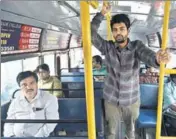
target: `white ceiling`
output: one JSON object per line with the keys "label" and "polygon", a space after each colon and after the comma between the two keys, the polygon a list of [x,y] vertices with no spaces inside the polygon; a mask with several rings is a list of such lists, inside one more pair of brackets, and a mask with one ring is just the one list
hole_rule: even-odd
{"label": "white ceiling", "polygon": [[[81,29],[80,20],[80,5],[79,1],[24,1],[7,1],[3,0],[2,2],[1,0],[1,8],[3,12],[9,12],[13,14],[16,14],[20,16],[24,16],[28,18],[32,18],[33,20],[45,22],[49,24],[53,25],[57,27],[62,27],[73,31],[74,32],[80,33],[80,27]],[[142,1],[111,1],[112,9],[112,15],[119,13],[124,13],[128,14],[132,22],[133,21],[135,20],[131,28],[131,32],[145,33],[154,31],[155,30],[159,30],[162,24],[164,4],[163,1],[150,1],[144,0]],[[99,31],[102,35],[106,35],[106,21],[104,20],[101,25]],[[171,18],[175,18],[174,22],[176,19],[175,13],[176,9],[176,2],[172,2]],[[102,3],[100,0],[99,7],[97,10],[90,8],[91,20],[95,13],[99,11],[100,11]]]}

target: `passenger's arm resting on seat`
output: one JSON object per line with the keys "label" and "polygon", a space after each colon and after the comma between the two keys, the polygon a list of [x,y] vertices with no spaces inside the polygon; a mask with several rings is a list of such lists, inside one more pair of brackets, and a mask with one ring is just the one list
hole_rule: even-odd
{"label": "passenger's arm resting on seat", "polygon": [[[4,126],[4,136],[7,137],[15,136],[13,130],[14,132],[14,123],[5,123]],[[15,101],[12,101],[9,107],[7,115],[7,119],[15,119]]]}
{"label": "passenger's arm resting on seat", "polygon": [[156,60],[156,53],[144,45],[141,41],[137,41],[136,46],[137,44],[136,53],[139,59],[149,66],[157,68],[159,67],[159,65]]}
{"label": "passenger's arm resting on seat", "polygon": [[[51,119],[56,120],[60,119],[59,118],[58,107],[58,102],[56,97],[53,97],[55,98],[51,100],[46,104],[45,111],[45,116],[47,120],[53,120]],[[54,129],[57,124],[58,123],[49,124],[51,123],[47,123],[45,124],[41,127],[36,135],[33,136],[36,137],[48,137],[51,132],[53,132]]]}
{"label": "passenger's arm resting on seat", "polygon": [[91,26],[91,37],[93,45],[102,53],[105,54],[107,47],[108,47],[107,42],[107,41],[102,38],[98,33],[98,29],[102,20],[104,19],[104,15],[100,13],[97,13],[95,17],[92,19]]}
{"label": "passenger's arm resting on seat", "polygon": [[[62,89],[62,86],[60,81],[58,80],[54,80],[53,90],[54,89]],[[59,90],[61,91],[54,91],[53,95],[57,97],[57,98],[65,96],[63,95],[63,91]]]}

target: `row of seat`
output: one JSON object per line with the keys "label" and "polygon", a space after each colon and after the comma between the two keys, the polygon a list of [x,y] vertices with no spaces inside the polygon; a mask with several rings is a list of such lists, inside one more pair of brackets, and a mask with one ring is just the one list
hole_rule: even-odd
{"label": "row of seat", "polygon": [[141,102],[140,113],[138,119],[136,123],[137,128],[143,129],[141,131],[141,133],[144,139],[146,135],[146,129],[149,128],[154,128],[156,127],[157,113],[157,107],[158,89],[158,85],[144,84],[140,84],[140,96]]}
{"label": "row of seat", "polygon": [[[80,83],[72,82],[74,83],[68,82],[63,82],[64,85],[69,89],[76,89],[75,91],[71,90],[71,91],[68,90],[71,95],[71,98],[61,98],[57,101],[59,101],[60,110],[59,108],[60,118],[63,119],[68,120],[70,119],[75,120],[73,119],[87,120],[86,109],[85,92],[84,88],[85,88],[84,82],[78,82]],[[140,114],[136,124],[138,128],[144,128],[142,129],[148,128],[152,128],[156,126],[156,113],[157,99],[158,85],[142,84],[140,85],[141,99],[141,105]],[[103,109],[104,109],[103,105],[102,94],[103,83],[94,83],[95,87],[96,87],[100,89],[99,93],[94,93],[100,95],[95,96],[95,111],[97,135],[100,138],[104,138],[104,114]],[[59,131],[64,130],[72,132],[73,130],[74,132],[81,131],[87,131],[87,123],[76,123],[78,124],[72,123],[59,123],[57,126],[55,131]],[[2,119],[6,118],[7,108],[5,110],[3,106],[1,108],[1,117]],[[82,92],[77,90],[82,89]],[[1,124],[1,128],[2,130],[2,126]],[[80,98],[75,98],[78,97]]]}
{"label": "row of seat", "polygon": [[[137,127],[142,129],[145,131],[144,129],[149,128],[155,128],[156,126],[156,117],[157,119],[156,112],[157,105],[158,89],[158,85],[150,84],[140,84],[140,97],[141,101],[140,114],[138,119],[136,123]],[[78,97],[85,97],[85,87],[84,82],[80,83],[82,82],[64,82],[64,87],[66,87],[69,89],[83,89],[80,91],[69,91],[69,97],[73,97],[71,98]],[[94,88],[99,88],[99,90],[97,89],[94,90],[95,97],[102,97],[101,95],[103,94],[102,90],[104,83],[102,82],[95,82],[94,84]]]}
{"label": "row of seat", "polygon": [[[70,98],[85,98],[85,83],[83,82],[62,82],[62,86],[63,90],[64,93],[67,98],[69,97]],[[102,94],[104,83],[102,82],[94,82],[94,94],[95,98],[102,98],[103,92]]]}
{"label": "row of seat", "polygon": [[[157,84],[140,84],[140,95],[141,103],[140,114],[136,124],[137,127],[143,129],[145,135],[145,129],[148,128],[155,128],[156,126],[156,117],[157,119],[156,112],[157,114],[156,110],[157,106],[158,86]],[[61,78],[64,88],[73,89],[82,89],[82,91],[69,91],[67,92],[69,97],[85,97],[85,92],[83,89],[85,88],[84,83],[80,83],[85,81],[84,80],[84,73],[76,72],[71,72],[69,73],[63,73]],[[102,93],[102,90],[98,91],[97,90],[96,88],[103,88],[103,82],[94,82],[94,88],[95,98],[97,95]],[[165,77],[165,82],[168,82],[169,78],[167,77]],[[79,82],[79,83],[75,83],[78,82]]]}
{"label": "row of seat", "polygon": [[[158,89],[158,85],[146,84],[140,84],[140,95],[141,103],[140,114],[137,123],[137,127],[140,128],[152,128],[156,127],[156,109],[157,105]],[[85,97],[85,87],[84,82],[74,82],[70,83],[68,82],[64,82],[64,88],[68,88],[68,91],[70,88],[69,94],[68,92],[69,96],[70,97],[74,98],[78,97],[82,97],[81,98]],[[96,96],[101,98],[103,93],[102,90],[104,83],[102,82],[95,82],[94,85],[95,90],[94,92],[95,96]],[[70,89],[76,89],[75,91]],[[96,88],[100,88],[98,89],[96,91]],[[76,91],[79,90],[80,88],[80,91]]]}
{"label": "row of seat", "polygon": [[[87,118],[86,109],[86,102],[85,98],[60,98],[58,99],[59,107],[60,120],[85,120],[85,122]],[[102,100],[98,98],[96,98],[95,101],[95,118],[96,122],[97,138],[102,139],[104,138],[104,126],[103,115]],[[56,136],[59,131],[63,131],[64,130],[70,132],[75,132],[87,131],[87,121],[86,123],[80,122],[82,123],[77,122],[79,123],[72,122],[74,123],[65,123],[61,122],[63,123],[58,123],[55,129],[55,134]],[[2,106],[1,107],[1,117],[2,119],[6,119],[7,115],[7,111],[10,103],[7,104]],[[1,124],[1,133],[3,133],[3,124]]]}

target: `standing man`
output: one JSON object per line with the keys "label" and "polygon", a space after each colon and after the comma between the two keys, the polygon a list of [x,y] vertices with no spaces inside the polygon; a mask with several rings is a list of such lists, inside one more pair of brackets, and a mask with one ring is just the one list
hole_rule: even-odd
{"label": "standing man", "polygon": [[103,39],[97,32],[101,22],[106,14],[110,11],[110,5],[104,4],[102,8],[101,12],[96,14],[91,23],[91,35],[93,44],[99,51],[105,55],[107,69],[108,73],[107,77],[105,81],[104,92],[105,105],[106,119],[107,119],[109,132],[108,133],[108,139],[122,139],[121,134],[121,121],[123,120],[125,124],[126,128],[126,139],[135,139],[135,121],[138,117],[139,113],[140,102],[139,87],[139,75],[140,61],[142,61],[149,66],[153,67],[158,68],[161,61],[162,62],[167,63],[170,59],[170,54],[166,51],[160,50],[156,53],[145,46],[142,42],[138,40],[134,41],[130,41],[128,37],[130,25],[130,21],[127,15],[123,14],[118,14],[112,17],[111,24],[112,33],[115,40],[115,42],[111,41],[107,41]]}

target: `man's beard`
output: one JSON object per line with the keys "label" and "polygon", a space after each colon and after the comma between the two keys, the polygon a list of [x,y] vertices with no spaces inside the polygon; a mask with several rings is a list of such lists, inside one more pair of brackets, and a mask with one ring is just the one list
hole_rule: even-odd
{"label": "man's beard", "polygon": [[[120,44],[120,43],[124,43],[126,40],[122,35],[118,35],[115,40],[116,40],[116,42]],[[120,38],[122,39],[117,39],[118,36],[122,37]]]}

